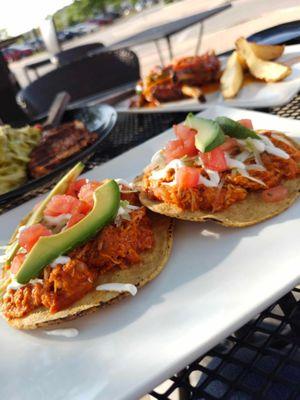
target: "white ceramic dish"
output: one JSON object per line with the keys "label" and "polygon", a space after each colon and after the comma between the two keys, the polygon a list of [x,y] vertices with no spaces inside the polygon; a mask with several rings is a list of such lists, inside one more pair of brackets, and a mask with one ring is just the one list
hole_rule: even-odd
{"label": "white ceramic dish", "polygon": [[[273,107],[283,105],[287,103],[299,92],[300,86],[300,45],[294,45],[285,47],[284,55],[277,60],[278,62],[291,63],[292,71],[291,75],[281,82],[275,83],[265,83],[255,82],[245,85],[238,94],[236,98],[225,101],[219,91],[206,95],[206,103],[200,103],[194,99],[189,99],[161,104],[159,107],[129,108],[130,101],[126,100],[121,102],[115,106],[117,111],[138,112],[167,112],[190,111],[199,111],[217,105],[232,107],[249,108],[258,108]],[[225,66],[227,58],[221,58],[222,65]]]}
{"label": "white ceramic dish", "polygon": [[[282,214],[270,220],[252,227],[240,229],[230,229],[211,223],[200,224],[178,221],[176,225],[173,251],[170,260],[161,275],[142,290],[134,297],[89,316],[61,325],[62,328],[76,328],[80,331],[77,337],[69,339],[45,335],[45,331],[23,332],[14,330],[0,320],[1,355],[0,372],[0,398],[14,400],[131,400],[136,399],[204,353],[292,288],[299,282],[300,254],[299,250],[300,206],[300,201]],[[86,175],[91,178],[118,177],[133,178],[147,163],[153,153],[173,135],[168,131],[103,165],[96,168]],[[288,132],[294,137],[300,137],[300,122],[261,113],[220,107],[203,112],[206,117],[225,115],[234,118],[251,118],[256,128],[271,128]],[[2,243],[6,241],[21,217],[36,203],[36,199],[0,216],[0,238]],[[203,229],[217,234],[219,238],[203,235]]]}

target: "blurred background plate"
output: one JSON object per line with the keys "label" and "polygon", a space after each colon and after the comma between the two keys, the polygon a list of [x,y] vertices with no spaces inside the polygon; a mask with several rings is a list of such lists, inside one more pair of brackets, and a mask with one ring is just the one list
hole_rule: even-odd
{"label": "blurred background plate", "polygon": [[[93,105],[95,106],[78,108],[66,111],[63,117],[62,123],[69,122],[76,120],[82,121],[89,132],[96,132],[98,136],[97,140],[90,145],[60,164],[48,174],[42,177],[35,179],[30,179],[24,184],[4,194],[0,195],[0,204],[5,202],[13,198],[21,195],[47,183],[51,182],[56,179],[67,169],[73,166],[77,161],[86,160],[93,155],[100,144],[112,130],[117,120],[117,113],[111,106],[107,105]],[[42,123],[43,119],[35,122]]]}
{"label": "blurred background plate", "polygon": [[[206,102],[201,103],[195,99],[187,99],[165,103],[161,103],[158,107],[152,107],[150,106],[138,108],[129,108],[130,103],[130,99],[125,100],[115,105],[117,111],[152,113],[188,111],[200,111],[216,105],[223,106],[245,108],[258,108],[275,107],[283,105],[289,102],[298,92],[300,88],[300,45],[285,46],[284,54],[275,61],[290,65],[292,69],[292,74],[282,81],[274,83],[267,83],[256,80],[247,82],[242,88],[236,97],[232,99],[224,100],[220,90],[216,89],[210,93],[205,94]],[[219,57],[223,68],[225,68],[227,57]]]}

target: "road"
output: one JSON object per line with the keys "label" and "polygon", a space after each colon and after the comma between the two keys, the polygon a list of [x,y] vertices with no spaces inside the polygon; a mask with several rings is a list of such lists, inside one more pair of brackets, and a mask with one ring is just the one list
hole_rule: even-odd
{"label": "road", "polygon": [[[277,24],[294,20],[300,19],[300,7],[299,0],[233,0],[231,8],[218,15],[212,17],[204,22],[204,33],[201,48],[201,53],[213,48],[218,53],[231,49],[236,39],[241,36],[247,36],[253,33]],[[151,27],[212,8],[224,3],[222,0],[182,0],[166,6],[159,5],[135,15],[120,20],[108,27],[104,27],[92,34],[76,39],[64,44],[63,48],[66,49],[86,43],[101,42],[108,45],[121,40],[128,36]],[[172,38],[173,47],[175,51],[175,58],[184,55],[194,54],[200,26],[196,25],[179,33]],[[138,55],[140,60],[142,74],[146,73],[153,65],[160,64],[154,43],[148,43],[132,48]],[[23,71],[23,66],[47,57],[47,53],[41,53],[13,63],[9,66],[23,87],[28,84]],[[52,66],[39,69],[39,73],[43,74],[51,70]],[[162,40],[161,46],[166,55],[168,55],[166,45]]]}

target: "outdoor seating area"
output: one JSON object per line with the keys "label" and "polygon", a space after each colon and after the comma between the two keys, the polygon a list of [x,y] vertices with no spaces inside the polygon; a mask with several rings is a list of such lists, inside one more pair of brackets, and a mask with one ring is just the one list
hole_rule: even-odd
{"label": "outdoor seating area", "polygon": [[[49,6],[40,26],[32,19],[35,41],[42,41],[41,50],[28,57],[12,61],[5,58],[5,49],[30,37],[28,26],[13,30],[0,19],[8,34],[0,43],[0,331],[2,341],[0,376],[0,399],[33,400],[218,400],[300,400],[300,288],[298,232],[300,224],[300,6],[293,0],[287,2],[248,0],[193,2],[189,0],[136,2],[135,6],[104,0],[102,8],[92,0],[58,0]],[[62,32],[71,32],[81,28],[89,31],[61,41]],[[89,19],[83,20],[88,4],[91,8]]]}

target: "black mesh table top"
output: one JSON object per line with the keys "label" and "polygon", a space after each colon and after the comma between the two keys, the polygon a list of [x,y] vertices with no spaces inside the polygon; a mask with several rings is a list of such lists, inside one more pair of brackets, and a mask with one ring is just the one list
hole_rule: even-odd
{"label": "black mesh table top", "polygon": [[254,400],[258,399],[269,400],[300,400],[300,289],[295,289],[259,315],[206,354],[198,359],[178,374],[167,381],[156,389],[149,395],[150,399],[165,400],[171,399],[190,400]]}
{"label": "black mesh table top", "polygon": [[[236,400],[300,400],[300,289],[296,288],[270,307],[224,341],[154,390],[149,395],[149,399],[166,400],[213,400],[217,399]],[[173,125],[184,120],[186,112],[153,114],[147,113],[120,113],[114,130],[101,145],[93,157],[86,162],[86,170],[91,169],[159,134]],[[300,119],[300,94],[287,105],[269,110],[267,112],[289,118]],[[50,183],[0,207],[0,214],[42,193],[47,192],[54,182]]]}

